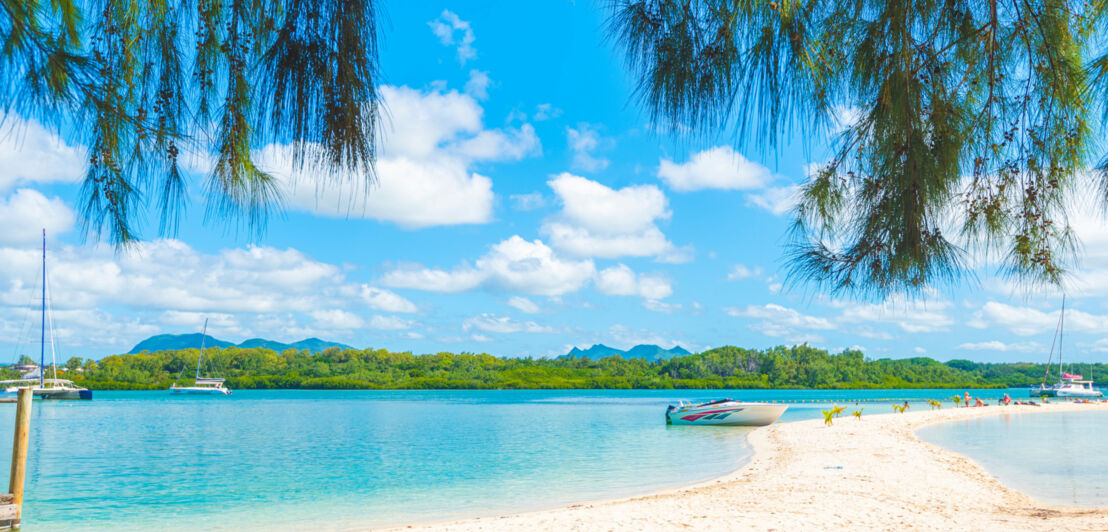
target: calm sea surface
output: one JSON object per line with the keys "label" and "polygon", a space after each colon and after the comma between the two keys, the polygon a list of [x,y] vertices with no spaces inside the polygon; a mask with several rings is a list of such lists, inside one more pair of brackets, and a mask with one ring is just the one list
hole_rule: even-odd
{"label": "calm sea surface", "polygon": [[[177,397],[164,392],[97,392],[89,402],[36,402],[33,407],[23,530],[196,530],[349,529],[546,508],[601,498],[624,496],[710,479],[738,468],[750,456],[745,428],[665,426],[664,407],[680,398],[695,400],[718,398],[802,401],[786,411],[784,421],[811,418],[832,403],[865,409],[864,414],[891,412],[888,404],[871,400],[949,398],[955,390],[795,391],[666,391],[236,391],[231,397]],[[14,419],[14,405],[0,405],[0,455],[6,456]],[[972,392],[987,398],[999,397],[1003,389]]]}
{"label": "calm sea surface", "polygon": [[1050,414],[1014,413],[946,423],[922,428],[917,432],[920,438],[968,456],[976,461],[1005,484],[1046,502],[1064,505],[1091,506],[1108,506],[1108,443],[1104,430],[1108,423],[1108,412],[1076,411]]}

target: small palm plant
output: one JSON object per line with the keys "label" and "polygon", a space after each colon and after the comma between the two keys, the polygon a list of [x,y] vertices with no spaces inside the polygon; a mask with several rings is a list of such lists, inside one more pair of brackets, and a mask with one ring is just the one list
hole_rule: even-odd
{"label": "small palm plant", "polygon": [[932,410],[941,409],[942,405],[941,401],[930,399],[928,399],[928,402]]}
{"label": "small palm plant", "polygon": [[960,405],[962,401],[962,397],[958,395],[954,395],[956,396],[952,396],[952,400],[954,401],[956,406]]}
{"label": "small palm plant", "polygon": [[902,413],[906,412],[904,411],[909,408],[909,406],[906,402],[906,404],[900,405],[893,404],[892,406],[895,412]]}
{"label": "small palm plant", "polygon": [[843,406],[834,406],[832,410],[834,417],[838,417],[845,409],[847,407]]}
{"label": "small palm plant", "polygon": [[861,420],[862,418],[862,412],[864,409],[864,407],[853,412],[852,414],[856,419]]}
{"label": "small palm plant", "polygon": [[821,412],[824,416],[826,426],[831,426],[833,423],[833,421],[835,414],[834,408],[830,410],[821,410]]}

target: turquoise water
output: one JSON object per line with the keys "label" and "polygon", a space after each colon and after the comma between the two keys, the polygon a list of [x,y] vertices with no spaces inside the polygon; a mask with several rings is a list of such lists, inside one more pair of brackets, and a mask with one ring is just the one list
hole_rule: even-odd
{"label": "turquoise water", "polygon": [[[98,392],[90,402],[35,402],[33,409],[23,530],[198,530],[347,529],[547,508],[601,498],[624,496],[710,479],[738,468],[750,455],[745,428],[665,426],[664,407],[680,398],[695,400],[718,398],[803,401],[787,410],[784,421],[818,417],[820,407],[877,399],[949,398],[951,390],[801,391],[666,391],[236,391],[231,397],[181,397],[162,392]],[[10,441],[15,408],[0,407],[0,441]],[[866,414],[892,412],[887,403],[862,403]],[[973,393],[997,398],[1004,390]]]}
{"label": "turquoise water", "polygon": [[1028,413],[1013,413],[932,425],[918,430],[918,436],[924,440],[942,446],[972,458],[1006,485],[1046,502],[1063,505],[1090,506],[1108,506],[1108,441],[1104,436],[1104,428],[1108,423],[1108,412],[1075,411],[1044,414]]}

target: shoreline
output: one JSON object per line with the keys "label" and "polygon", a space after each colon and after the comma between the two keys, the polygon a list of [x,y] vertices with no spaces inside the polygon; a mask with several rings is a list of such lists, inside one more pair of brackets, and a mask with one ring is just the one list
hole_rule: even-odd
{"label": "shoreline", "polygon": [[1060,506],[1043,502],[1003,484],[970,458],[917,438],[916,430],[926,425],[993,415],[1097,410],[1108,411],[1108,404],[1051,403],[1038,407],[1013,405],[914,411],[903,414],[876,414],[857,420],[845,414],[831,427],[825,427],[822,420],[805,420],[765,426],[746,435],[754,455],[736,470],[714,479],[665,489],[639,496],[596,500],[557,508],[496,516],[415,523],[388,529],[484,530],[533,529],[669,529],[685,527],[719,529],[753,528],[790,530],[808,526],[817,529],[969,529],[1041,530],[1062,527],[1077,530],[1108,530],[1108,507]]}

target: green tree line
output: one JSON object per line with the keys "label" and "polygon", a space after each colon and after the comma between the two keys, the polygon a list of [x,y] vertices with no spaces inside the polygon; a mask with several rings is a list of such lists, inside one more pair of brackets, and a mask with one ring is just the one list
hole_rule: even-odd
{"label": "green tree line", "polygon": [[[224,376],[232,389],[720,389],[804,388],[809,389],[1019,387],[1040,383],[1047,368],[1042,364],[1016,363],[979,363],[957,359],[945,363],[923,357],[903,359],[871,359],[855,349],[833,354],[804,344],[757,350],[726,346],[692,355],[652,362],[615,356],[597,360],[578,358],[520,358],[464,353],[415,354],[377,349],[356,350],[331,347],[317,354],[292,348],[279,353],[269,349],[206,348],[202,374]],[[64,376],[92,389],[109,390],[167,389],[174,381],[189,382],[195,372],[198,349],[186,349],[108,356],[98,361],[74,357],[65,364]],[[1102,364],[1076,367],[1098,381],[1108,378],[1108,367]]]}

